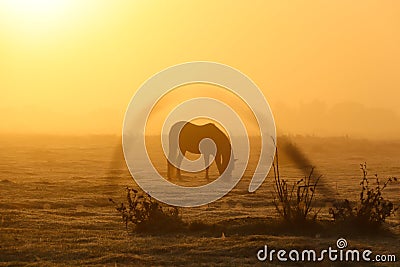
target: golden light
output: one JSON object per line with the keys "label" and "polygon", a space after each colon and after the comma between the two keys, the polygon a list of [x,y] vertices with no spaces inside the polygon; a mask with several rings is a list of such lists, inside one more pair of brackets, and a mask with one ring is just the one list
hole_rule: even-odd
{"label": "golden light", "polygon": [[8,19],[7,20],[11,27],[37,36],[48,32],[63,26],[68,22],[67,18],[70,13],[73,1],[63,0],[7,0],[0,2],[0,7]]}
{"label": "golden light", "polygon": [[15,12],[20,12],[21,15],[31,16],[49,16],[49,15],[53,16],[57,14],[61,13],[68,3],[68,0],[10,0],[6,1],[8,6],[15,10]]}

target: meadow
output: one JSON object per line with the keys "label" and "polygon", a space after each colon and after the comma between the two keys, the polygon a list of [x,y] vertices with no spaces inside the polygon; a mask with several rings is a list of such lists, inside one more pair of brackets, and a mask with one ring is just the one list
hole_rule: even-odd
{"label": "meadow", "polygon": [[[245,229],[249,222],[264,222],[271,225],[278,219],[273,203],[273,179],[271,173],[259,190],[251,194],[247,192],[249,172],[231,193],[216,202],[196,208],[181,208],[180,212],[183,220],[188,222],[201,221],[211,225],[230,225],[226,230],[217,227],[212,231],[162,233],[135,233],[131,227],[127,229],[109,199],[119,202],[125,201],[125,187],[135,185],[124,163],[120,145],[120,138],[113,136],[59,137],[53,136],[1,136],[0,148],[0,266],[76,266],[80,265],[107,266],[131,265],[136,266],[188,265],[193,266],[240,266],[267,265],[256,259],[256,252],[265,245],[277,248],[324,248],[334,245],[339,237],[332,233],[323,232],[310,235],[280,232],[274,233],[274,229]],[[354,200],[358,198],[361,175],[359,164],[367,161],[371,175],[377,173],[382,178],[400,175],[400,141],[371,141],[347,138],[326,138],[293,136],[293,141],[312,161],[323,176],[321,182],[335,192],[335,198]],[[375,253],[400,255],[400,219],[398,214],[388,219],[385,226],[391,234],[379,236],[367,236],[351,235],[345,236],[351,247],[370,249]],[[290,181],[295,181],[305,175],[283,154],[280,168],[282,174]],[[318,189],[314,205],[321,209],[317,220],[330,220],[326,198]],[[398,182],[385,189],[385,196],[400,206],[400,186]],[[182,183],[186,185],[193,185],[193,177],[184,177]],[[317,266],[343,266],[338,263],[324,262]],[[204,173],[195,175],[196,182],[204,182]],[[217,171],[214,165],[210,172],[215,176]],[[388,263],[381,265],[375,262],[375,266],[388,266]],[[278,266],[283,263],[273,262]],[[293,264],[288,266],[303,266]]]}

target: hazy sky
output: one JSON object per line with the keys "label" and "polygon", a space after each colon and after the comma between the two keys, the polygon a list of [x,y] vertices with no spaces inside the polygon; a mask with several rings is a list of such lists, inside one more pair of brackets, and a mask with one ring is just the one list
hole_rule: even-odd
{"label": "hazy sky", "polygon": [[[400,104],[400,1],[275,1],[246,1],[136,1],[0,0],[0,132],[71,133],[77,134],[96,133],[120,133],[124,112],[134,92],[146,79],[166,67],[188,61],[201,60],[215,61],[233,66],[251,77],[263,91],[276,117],[276,123],[283,132],[328,135],[346,134],[365,135],[374,130],[374,135],[396,137],[400,132]],[[358,122],[359,116],[367,117],[363,125]],[[376,129],[371,121],[380,123]]]}

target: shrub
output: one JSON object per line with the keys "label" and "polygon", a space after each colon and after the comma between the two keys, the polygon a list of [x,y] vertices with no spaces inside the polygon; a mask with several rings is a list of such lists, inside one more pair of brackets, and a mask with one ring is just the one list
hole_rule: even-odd
{"label": "shrub", "polygon": [[358,203],[352,203],[346,199],[345,200],[334,204],[333,208],[330,208],[329,213],[333,216],[333,220],[338,223],[351,227],[359,231],[366,231],[364,230],[373,231],[380,227],[387,217],[391,216],[397,209],[391,201],[384,198],[382,194],[383,190],[392,182],[397,182],[397,177],[389,177],[383,185],[382,185],[377,175],[375,173],[376,186],[371,188],[369,183],[367,166],[366,163],[360,165],[363,175],[363,177],[360,183],[361,189]]}
{"label": "shrub", "polygon": [[176,207],[172,207],[163,205],[148,194],[136,190],[132,188],[126,187],[126,192],[127,204],[122,203],[118,206],[112,199],[108,199],[113,203],[116,204],[116,209],[121,215],[127,229],[129,223],[133,224],[137,232],[170,232],[178,230],[185,226],[179,215],[179,209]]}
{"label": "shrub", "polygon": [[277,149],[275,159],[273,166],[275,183],[274,188],[275,193],[273,203],[280,217],[290,224],[300,225],[311,221],[315,221],[318,212],[315,212],[311,218],[309,213],[311,212],[315,195],[315,192],[320,176],[312,183],[312,177],[314,168],[312,168],[309,175],[304,178],[299,180],[290,187],[285,179],[281,178],[279,170],[278,151]]}

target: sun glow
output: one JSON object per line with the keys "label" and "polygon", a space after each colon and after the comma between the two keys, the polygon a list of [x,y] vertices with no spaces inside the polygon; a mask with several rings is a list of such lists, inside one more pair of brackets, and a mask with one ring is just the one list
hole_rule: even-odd
{"label": "sun glow", "polygon": [[6,4],[16,11],[21,13],[21,15],[30,16],[41,16],[56,15],[53,13],[61,14],[63,10],[68,4],[68,0],[7,0]]}
{"label": "sun glow", "polygon": [[8,17],[8,21],[14,28],[19,29],[34,35],[48,32],[65,25],[68,17],[72,2],[67,0],[6,0],[1,2],[0,3],[0,7],[4,13],[5,16]]}

